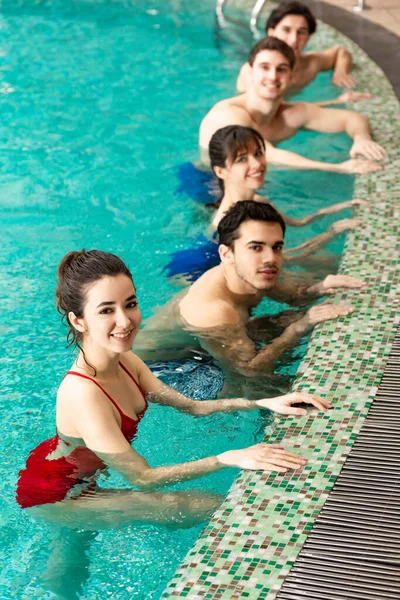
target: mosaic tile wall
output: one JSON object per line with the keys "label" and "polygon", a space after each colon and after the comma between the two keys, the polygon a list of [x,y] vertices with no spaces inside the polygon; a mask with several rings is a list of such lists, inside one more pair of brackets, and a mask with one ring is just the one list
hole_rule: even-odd
{"label": "mosaic tile wall", "polygon": [[388,81],[380,69],[356,45],[333,29],[321,23],[314,46],[325,47],[340,44],[348,48],[356,59],[359,89],[372,91],[376,96],[372,101],[360,103],[356,106],[371,118],[375,137],[388,151],[389,159],[383,172],[356,178],[354,197],[368,198],[369,204],[357,212],[363,224],[348,236],[340,271],[363,278],[368,285],[362,292],[352,291],[334,296],[334,301],[349,303],[356,311],[346,320],[328,322],[314,331],[307,353],[299,369],[295,387],[329,397],[334,402],[334,411],[300,418],[279,418],[267,442],[280,443],[309,458],[308,466],[300,473],[274,474],[245,472],[237,479],[226,499],[178,570],[162,596],[166,598],[233,600],[245,598],[273,600],[290,569],[327,497],[363,422],[380,381],[399,320],[396,310],[400,299],[400,235],[400,161],[399,136],[400,122],[399,103]]}

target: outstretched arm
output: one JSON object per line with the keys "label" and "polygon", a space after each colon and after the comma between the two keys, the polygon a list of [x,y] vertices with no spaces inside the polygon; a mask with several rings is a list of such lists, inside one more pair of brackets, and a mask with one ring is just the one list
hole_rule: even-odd
{"label": "outstretched arm", "polygon": [[297,263],[300,259],[304,259],[318,250],[327,244],[335,237],[345,231],[352,230],[360,224],[360,221],[356,219],[342,219],[332,224],[328,230],[295,247],[286,249],[283,251],[284,259],[286,264]]}
{"label": "outstretched arm", "polygon": [[367,201],[360,199],[353,199],[353,200],[337,203],[328,207],[324,207],[313,213],[300,219],[295,219],[281,212],[280,212],[286,224],[292,226],[303,226],[309,224],[318,220],[329,214],[335,214],[343,210],[356,206],[367,205]]}
{"label": "outstretched arm", "polygon": [[292,347],[319,322],[348,315],[351,310],[347,307],[339,305],[326,305],[315,306],[308,310],[304,315],[300,314],[298,319],[287,326],[283,333],[272,340],[265,346],[258,350],[248,334],[246,327],[244,324],[215,326],[207,329],[195,330],[202,346],[227,369],[249,377],[264,375],[268,372],[272,372],[277,362],[285,351]]}
{"label": "outstretched arm", "polygon": [[266,142],[266,151],[267,161],[272,164],[288,168],[293,168],[303,170],[321,170],[349,174],[362,174],[382,170],[382,166],[373,162],[358,159],[354,159],[340,163],[330,163],[312,160],[290,151],[274,147],[271,143]]}
{"label": "outstretched arm", "polygon": [[364,281],[347,275],[329,275],[321,281],[315,284],[309,285],[300,285],[289,280],[283,280],[278,282],[273,289],[269,291],[267,295],[273,300],[295,306],[303,306],[312,302],[324,296],[333,294],[342,289],[362,289],[366,284]]}
{"label": "outstretched arm", "polygon": [[335,46],[317,55],[317,59],[319,64],[319,70],[324,71],[333,70],[332,79],[332,83],[340,87],[352,87],[356,85],[356,81],[350,74],[352,67],[352,58],[350,53],[342,46]]}
{"label": "outstretched arm", "polygon": [[354,111],[335,109],[326,109],[313,105],[304,103],[301,107],[303,111],[301,126],[306,129],[327,133],[346,132],[353,140],[353,145],[350,151],[350,155],[353,159],[360,154],[370,160],[383,160],[387,155],[385,150],[378,144],[372,140],[370,127],[368,119],[364,116]]}
{"label": "outstretched arm", "polygon": [[363,100],[369,100],[374,96],[368,92],[364,92],[346,91],[341,94],[336,98],[331,100],[314,102],[312,103],[321,107],[331,106],[338,105],[342,105],[351,102],[355,102]]}
{"label": "outstretched arm", "polygon": [[283,414],[299,414],[295,408],[290,409],[291,405],[297,402],[307,403],[324,411],[330,407],[330,402],[311,394],[297,392],[278,397],[256,401],[243,398],[236,398],[198,401],[188,398],[174,389],[162,383],[139,358],[135,356],[136,367],[138,368],[140,384],[148,400],[154,403],[175,408],[179,411],[200,417],[220,412],[229,413],[237,411],[251,411],[264,408]]}
{"label": "outstretched arm", "polygon": [[[140,489],[152,489],[182,481],[190,480],[222,469],[228,466],[253,470],[272,470],[285,472],[290,468],[299,468],[305,464],[306,460],[289,452],[278,446],[263,444],[258,444],[242,450],[236,450],[225,452],[217,456],[213,456],[194,461],[173,465],[152,468],[143,457],[134,450],[122,434],[111,405],[104,396],[100,390],[88,390],[87,386],[82,388],[84,392],[75,394],[71,407],[74,417],[74,425],[80,436],[88,447],[104,461],[106,465],[122,474],[126,480]],[[328,408],[325,402],[324,408]]]}

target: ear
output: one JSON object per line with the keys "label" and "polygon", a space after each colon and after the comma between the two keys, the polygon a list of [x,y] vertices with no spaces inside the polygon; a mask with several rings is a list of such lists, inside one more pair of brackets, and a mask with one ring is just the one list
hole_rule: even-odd
{"label": "ear", "polygon": [[220,257],[221,262],[225,264],[233,264],[233,252],[231,248],[230,247],[223,244],[220,244],[218,249]]}
{"label": "ear", "polygon": [[218,179],[220,179],[224,180],[226,177],[226,169],[225,167],[215,166],[213,169],[214,173]]}
{"label": "ear", "polygon": [[265,33],[267,33],[267,37],[274,37],[274,28],[270,28],[272,27],[268,28],[267,32]]}
{"label": "ear", "polygon": [[86,331],[83,318],[78,318],[73,312],[69,312],[68,315],[68,319],[70,323],[78,332],[83,333]]}

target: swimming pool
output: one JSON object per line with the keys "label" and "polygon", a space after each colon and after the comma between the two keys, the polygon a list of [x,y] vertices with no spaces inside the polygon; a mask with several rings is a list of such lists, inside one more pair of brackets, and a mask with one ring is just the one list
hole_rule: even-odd
{"label": "swimming pool", "polygon": [[[1,237],[2,356],[1,391],[4,410],[1,425],[2,446],[1,485],[3,499],[0,598],[50,598],[39,578],[48,557],[52,527],[36,522],[16,507],[13,491],[17,474],[31,448],[54,433],[54,399],[58,384],[71,362],[71,353],[65,349],[65,331],[54,308],[55,267],[65,252],[77,248],[100,248],[121,255],[132,268],[144,316],[176,292],[161,273],[171,251],[185,246],[190,238],[204,231],[205,211],[188,197],[174,193],[179,184],[176,171],[180,163],[197,159],[197,128],[202,116],[216,100],[232,94],[237,71],[247,52],[213,38],[213,2],[207,0],[197,7],[187,0],[181,3],[156,1],[144,6],[140,2],[72,1],[4,1],[1,6],[0,23],[2,33],[0,99],[2,114],[0,147],[1,157]],[[199,533],[200,527],[176,531],[135,525],[116,531],[99,532],[90,549],[90,577],[81,598],[158,598],[177,565]],[[141,426],[136,447],[153,465],[190,460],[259,440],[265,424],[257,413],[218,415],[199,420],[158,407],[150,410]],[[291,172],[271,169],[268,178],[268,195],[282,210],[301,215],[352,196],[352,178],[331,174]],[[343,135],[324,137],[306,133],[289,144],[292,149],[303,150],[308,156],[345,161],[350,143]],[[207,366],[200,368],[186,363],[170,377],[201,395],[207,381]],[[237,473],[227,470],[191,485],[205,489],[226,490]],[[296,244],[328,227],[334,216],[307,228],[288,231],[288,245]],[[310,97],[334,97],[338,92],[330,86],[328,76],[323,76],[309,89]],[[121,484],[115,476],[106,485]],[[333,247],[339,251],[342,242],[338,239]]]}

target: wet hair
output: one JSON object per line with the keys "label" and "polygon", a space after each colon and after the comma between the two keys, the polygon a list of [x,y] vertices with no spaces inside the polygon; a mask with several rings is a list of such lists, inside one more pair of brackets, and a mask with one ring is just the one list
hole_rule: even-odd
{"label": "wet hair", "polygon": [[233,242],[240,237],[239,233],[239,229],[242,223],[252,220],[273,223],[277,223],[281,226],[284,236],[286,227],[282,217],[276,209],[268,203],[264,203],[251,200],[247,200],[238,202],[229,209],[218,225],[218,238],[219,244],[223,244],[233,249]]}
{"label": "wet hair", "polygon": [[[251,128],[237,125],[230,125],[217,130],[212,137],[209,144],[209,152],[211,167],[214,171],[214,167],[225,167],[228,160],[234,162],[241,151],[247,151],[251,143],[256,144],[257,148],[265,152],[265,143],[263,138],[259,132]],[[218,177],[218,182],[221,189],[221,197],[215,202],[206,205],[211,206],[219,207],[224,193],[224,181]]]}
{"label": "wet hair", "polygon": [[83,352],[81,347],[82,333],[77,331],[72,325],[69,319],[69,313],[73,312],[78,318],[82,318],[87,298],[87,294],[89,286],[105,277],[113,277],[123,274],[133,280],[131,273],[121,259],[113,254],[98,250],[82,251],[72,251],[66,254],[61,261],[57,270],[58,282],[56,290],[57,310],[62,316],[68,327],[67,341],[69,346],[73,345],[77,347]]}
{"label": "wet hair", "polygon": [[293,49],[287,44],[283,41],[277,38],[271,36],[262,39],[252,48],[249,54],[248,61],[251,67],[253,65],[256,57],[260,52],[264,50],[277,51],[287,59],[289,63],[290,69],[293,70],[295,63],[295,55]]}
{"label": "wet hair", "polygon": [[303,16],[307,22],[310,35],[316,31],[317,26],[316,19],[307,6],[299,2],[294,1],[292,2],[283,2],[275,9],[271,13],[266,23],[266,31],[268,34],[268,29],[274,29],[286,16],[295,15]]}

